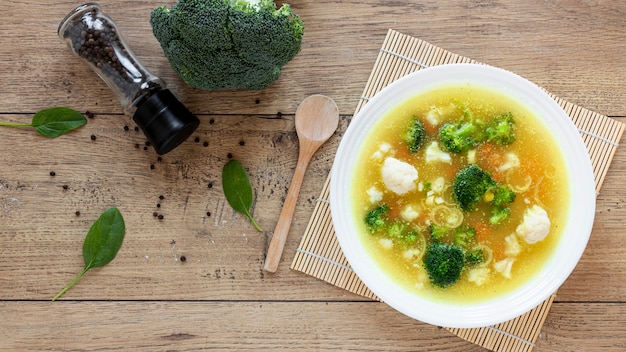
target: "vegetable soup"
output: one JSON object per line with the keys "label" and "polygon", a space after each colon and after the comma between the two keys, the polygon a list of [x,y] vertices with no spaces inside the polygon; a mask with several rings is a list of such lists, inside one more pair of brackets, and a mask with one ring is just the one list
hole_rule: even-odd
{"label": "vegetable soup", "polygon": [[517,288],[541,269],[557,245],[566,221],[569,202],[568,185],[569,179],[561,150],[541,120],[519,102],[501,93],[482,87],[467,84],[442,86],[416,96],[400,104],[381,117],[361,148],[356,166],[357,174],[351,187],[354,215],[361,226],[358,232],[368,251],[391,277],[416,294],[434,299],[462,302],[477,302],[500,296]]}

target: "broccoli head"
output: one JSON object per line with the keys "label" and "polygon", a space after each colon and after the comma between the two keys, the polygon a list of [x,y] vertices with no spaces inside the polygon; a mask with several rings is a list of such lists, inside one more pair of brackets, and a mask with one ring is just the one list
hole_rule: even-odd
{"label": "broccoli head", "polygon": [[469,244],[473,243],[475,239],[476,235],[476,230],[472,227],[468,225],[462,225],[456,228],[454,239],[454,243],[459,246],[463,248],[467,248]]}
{"label": "broccoli head", "polygon": [[370,233],[374,233],[383,229],[387,226],[387,215],[389,210],[388,206],[383,204],[373,209],[366,214],[365,218],[365,222],[367,229]]}
{"label": "broccoli head", "polygon": [[489,220],[490,224],[494,225],[498,225],[509,219],[510,215],[510,209],[507,207],[498,206],[494,206],[491,210],[491,214]]}
{"label": "broccoli head", "polygon": [[447,123],[442,126],[439,131],[439,139],[446,150],[455,153],[459,153],[467,151],[475,147],[484,141],[485,137],[484,128],[483,124],[479,121],[475,120],[472,113],[468,109],[464,109],[462,116],[458,121],[451,123]]}
{"label": "broccoli head", "polygon": [[415,154],[423,144],[426,138],[425,130],[423,124],[417,117],[413,116],[411,124],[405,136],[405,140],[408,145],[409,151],[411,154]]}
{"label": "broccoli head", "polygon": [[465,255],[463,251],[459,246],[448,244],[435,242],[430,244],[424,257],[424,264],[430,280],[433,285],[440,287],[447,287],[459,280],[465,263]]}
{"label": "broccoli head", "polygon": [[468,266],[475,266],[484,262],[485,260],[484,253],[482,249],[478,248],[466,252],[465,257],[465,264]]}
{"label": "broccoli head", "polygon": [[410,245],[416,242],[419,237],[419,233],[411,228],[408,224],[400,221],[395,221],[387,227],[387,236],[392,239],[401,244]]}
{"label": "broccoli head", "polygon": [[509,219],[510,215],[510,210],[507,206],[515,201],[516,196],[515,192],[508,187],[503,185],[498,184],[487,192],[490,194],[490,203],[492,204],[491,215],[489,221],[492,225],[498,225]]}
{"label": "broccoli head", "polygon": [[437,242],[441,242],[442,241],[446,238],[448,234],[450,229],[447,227],[439,225],[434,224],[430,224],[429,228],[429,232],[431,237],[433,241]]}
{"label": "broccoli head", "polygon": [[453,182],[453,194],[460,207],[464,211],[472,210],[477,203],[482,199],[486,192],[496,185],[496,182],[492,179],[490,174],[475,164],[472,164],[458,171]]}
{"label": "broccoli head", "polygon": [[255,90],[263,89],[273,83],[278,77],[283,67],[300,51],[304,28],[303,23],[287,3],[278,8],[272,0],[180,0],[169,9],[163,5],[152,10],[150,21],[155,36],[172,67],[185,83],[195,88],[210,90],[241,88]]}
{"label": "broccoli head", "polygon": [[515,141],[515,123],[512,115],[510,112],[505,114],[499,115],[492,120],[489,124],[486,129],[486,137],[488,142],[494,143],[498,145],[509,145]]}
{"label": "broccoli head", "polygon": [[514,202],[516,195],[514,191],[510,188],[506,186],[498,184],[489,191],[493,193],[493,197],[492,204],[499,207],[508,205]]}

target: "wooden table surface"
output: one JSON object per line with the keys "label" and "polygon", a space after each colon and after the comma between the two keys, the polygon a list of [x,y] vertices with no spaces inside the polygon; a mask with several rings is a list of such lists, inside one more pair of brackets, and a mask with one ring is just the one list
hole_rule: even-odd
{"label": "wooden table surface", "polygon": [[[402,0],[296,1],[289,2],[306,24],[301,53],[287,65],[277,82],[263,91],[200,91],[184,85],[172,71],[150,29],[149,14],[157,5],[171,5],[173,1],[102,1],[103,10],[116,21],[136,55],[175,92],[203,122],[193,136],[174,151],[159,158],[152,148],[143,148],[146,141],[103,82],[74,56],[55,33],[60,20],[80,2],[68,1],[3,1],[0,17],[0,119],[27,123],[39,109],[61,105],[94,115],[83,128],[56,139],[46,139],[28,129],[0,128],[0,351],[168,351],[221,350],[484,351],[442,329],[409,319],[382,303],[370,301],[288,268],[333,161],[341,135],[348,125],[389,27],[456,53],[519,73],[567,101],[626,122],[626,2],[611,0],[467,0]],[[619,148],[597,199],[596,219],[591,239],[580,263],[558,293],[536,346],[535,351],[626,351],[626,264],[624,242],[626,150]],[[341,116],[339,131],[315,155],[306,174],[279,272],[269,275],[262,270],[266,250],[296,164],[298,150],[293,117],[299,102],[311,94],[327,94],[337,102]],[[50,299],[82,270],[82,244],[86,232],[101,212],[112,205],[120,209],[126,221],[126,238],[115,260],[103,268],[92,270],[57,303]],[[247,168],[255,193],[252,214],[265,231],[257,232],[246,218],[230,209],[221,190],[221,169],[231,155]]]}

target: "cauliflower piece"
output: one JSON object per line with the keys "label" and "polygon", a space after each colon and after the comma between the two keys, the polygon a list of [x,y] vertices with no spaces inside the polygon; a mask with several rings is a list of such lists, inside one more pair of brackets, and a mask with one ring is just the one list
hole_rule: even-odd
{"label": "cauliflower piece", "polygon": [[505,242],[505,250],[504,252],[506,256],[512,257],[516,256],[521,252],[521,248],[519,242],[515,233],[509,235],[504,238]]}
{"label": "cauliflower piece", "polygon": [[415,248],[411,248],[404,251],[403,254],[404,259],[409,260],[411,260],[420,256],[421,252],[419,249]]}
{"label": "cauliflower piece", "polygon": [[449,153],[442,151],[437,141],[432,141],[427,147],[425,151],[425,158],[427,163],[434,162],[438,161],[450,164],[451,162],[451,157]]}
{"label": "cauliflower piece", "polygon": [[425,118],[431,125],[436,126],[439,124],[439,120],[441,116],[441,112],[436,106],[432,106],[428,112],[426,113]]}
{"label": "cauliflower piece", "polygon": [[400,214],[403,219],[409,222],[413,221],[414,220],[418,217],[420,213],[419,209],[415,209],[412,205],[407,205],[401,212]]}
{"label": "cauliflower piece", "polygon": [[387,154],[391,152],[392,148],[392,147],[389,143],[383,142],[379,147],[377,151],[372,154],[372,158],[375,159],[381,159]]}
{"label": "cauliflower piece", "polygon": [[468,271],[468,280],[479,286],[483,285],[487,280],[491,272],[490,268],[485,266],[480,266],[482,267],[477,267],[473,268]]}
{"label": "cauliflower piece", "polygon": [[523,221],[516,229],[516,233],[521,237],[529,244],[533,244],[545,239],[549,232],[551,223],[547,213],[544,209],[537,205],[534,205],[525,211]]}
{"label": "cauliflower piece", "polygon": [[505,160],[503,164],[498,167],[497,166],[497,171],[502,172],[520,166],[520,160],[518,156],[516,154],[512,153],[507,153],[505,156]]}
{"label": "cauliflower piece", "polygon": [[511,277],[511,272],[512,266],[515,260],[515,259],[510,257],[494,263],[494,269],[506,278],[510,279]]}
{"label": "cauliflower piece", "polygon": [[372,186],[365,192],[367,193],[369,197],[370,203],[375,203],[380,202],[383,198],[383,193],[374,186]]}
{"label": "cauliflower piece", "polygon": [[385,249],[391,249],[393,246],[393,242],[391,239],[387,238],[380,238],[379,241],[380,246]]}
{"label": "cauliflower piece", "polygon": [[418,171],[411,165],[392,157],[388,157],[383,161],[382,172],[382,178],[384,183],[387,188],[397,194],[402,195],[416,188],[416,181],[418,178]]}
{"label": "cauliflower piece", "polygon": [[431,189],[435,194],[439,194],[442,193],[445,187],[445,179],[442,177],[437,177],[431,184]]}

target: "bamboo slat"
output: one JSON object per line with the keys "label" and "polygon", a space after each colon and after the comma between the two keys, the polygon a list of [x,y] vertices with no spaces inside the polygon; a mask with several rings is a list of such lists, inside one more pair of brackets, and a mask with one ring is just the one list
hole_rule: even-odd
{"label": "bamboo slat", "polygon": [[[377,296],[364,285],[351,268],[340,248],[332,226],[329,202],[329,178],[328,176],[291,266],[293,270],[300,271],[357,294],[376,300]],[[390,83],[408,74],[427,67],[444,64],[459,63],[477,63],[473,60],[450,52],[414,37],[408,36],[394,30],[389,30],[385,38],[371,73],[355,111],[355,116],[368,101],[372,97]],[[555,296],[552,295],[536,308],[512,320],[492,326],[468,329],[458,329],[448,328],[447,330],[468,341],[494,351],[530,352],[534,347]],[[596,192],[599,192],[625,127],[622,123],[563,100],[555,96],[551,95],[572,119],[578,129],[588,151],[595,176]]]}

